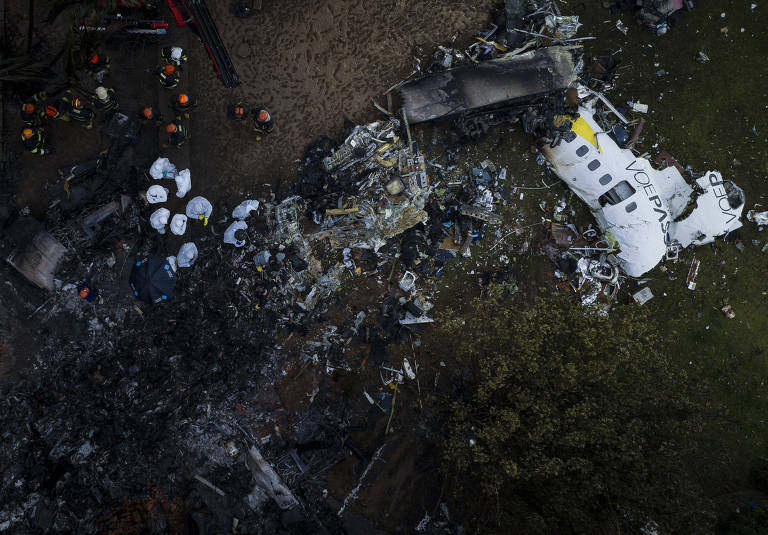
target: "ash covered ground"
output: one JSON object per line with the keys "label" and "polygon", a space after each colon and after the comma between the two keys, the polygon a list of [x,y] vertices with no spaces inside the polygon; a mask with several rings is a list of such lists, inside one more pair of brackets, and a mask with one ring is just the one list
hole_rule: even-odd
{"label": "ash covered ground", "polygon": [[[360,185],[337,180],[332,203],[317,191],[319,161],[342,143],[354,125],[385,118],[369,104],[372,97],[386,107],[382,93],[414,71],[414,55],[427,65],[437,44],[463,49],[493,19],[493,2],[296,2],[286,6],[265,0],[263,11],[248,19],[233,18],[224,2],[209,5],[243,85],[227,90],[214,76],[204,49],[187,30],[171,26],[168,36],[134,39],[99,36],[98,46],[113,64],[103,85],[117,89],[121,111],[134,116],[144,104],[157,105],[170,117],[169,97],[184,90],[200,101],[188,122],[192,138],[181,148],[162,149],[163,129],[146,124],[116,162],[108,180],[80,182],[74,201],[63,193],[55,169],[91,158],[111,144],[98,126],[91,131],[59,122],[49,128],[57,154],[44,158],[24,153],[18,143],[18,104],[41,86],[3,84],[3,221],[2,251],[5,256],[41,228],[70,230],[69,222],[112,200],[126,202],[104,224],[95,243],[80,244],[73,233],[52,294],[38,290],[3,262],[0,319],[3,385],[0,530],[9,533],[362,533],[413,532],[430,513],[422,529],[437,533],[458,533],[443,497],[443,481],[429,428],[439,418],[422,408],[422,389],[450,389],[440,362],[419,362],[418,335],[394,325],[402,296],[439,307],[461,307],[461,297],[478,293],[491,277],[515,290],[522,280],[530,293],[555,284],[552,265],[540,255],[546,237],[541,223],[568,193],[538,163],[532,140],[518,125],[501,125],[480,141],[460,142],[445,125],[412,129],[443,189],[480,169],[494,179],[507,167],[507,183],[495,181],[505,228],[489,227],[460,267],[439,249],[448,202],[426,202],[429,223],[395,235],[377,253],[307,246],[277,220],[279,203],[297,192],[306,198],[298,210],[306,234],[324,229],[312,213],[351,207]],[[168,208],[179,213],[192,195],[203,195],[214,203],[209,226],[191,220],[185,237],[157,234],[147,223],[152,210],[139,197],[152,182],[145,172],[158,156],[167,156],[180,169],[191,168],[193,189],[184,199],[175,199],[173,181]],[[136,300],[127,287],[133,263],[148,254],[169,256],[190,240],[198,246],[199,259],[179,276],[174,299],[155,308]],[[49,60],[66,49],[73,9],[46,23],[47,7],[34,2],[32,53]],[[275,133],[257,142],[250,130],[225,120],[226,104],[240,99],[269,108],[278,123]],[[153,74],[162,46],[183,45],[191,56],[178,89],[162,90]],[[221,242],[232,208],[246,198],[260,199],[261,209],[249,218],[249,245],[239,250]],[[5,1],[4,41],[21,51],[29,22],[28,3]],[[661,69],[676,55],[642,56],[644,75],[631,66],[618,80],[627,94]],[[75,79],[65,77],[66,55],[58,59],[46,87],[94,89],[97,84],[81,71]],[[627,44],[615,29],[604,42],[641,51],[648,44],[634,25]],[[285,254],[286,262],[256,271],[253,256],[265,249]],[[405,355],[423,382],[398,383],[386,368],[400,369]],[[79,299],[75,287],[83,277],[102,291],[102,303]],[[261,454],[296,502],[266,480],[253,448]],[[407,269],[420,276],[415,294],[403,292],[397,284]],[[456,205],[477,199],[476,188],[441,194]],[[721,322],[720,295],[710,290],[702,299],[718,306],[707,322]],[[586,210],[568,197],[568,212],[588,223]],[[648,83],[627,98],[656,99]],[[669,274],[685,280],[688,265],[672,264]],[[597,29],[607,10],[584,15]],[[660,290],[672,293],[673,279],[660,276]],[[677,47],[690,25],[668,36]],[[680,307],[650,303],[661,314]],[[703,157],[684,144],[684,157]],[[695,12],[696,22],[719,13]],[[747,181],[748,194],[759,187]]]}

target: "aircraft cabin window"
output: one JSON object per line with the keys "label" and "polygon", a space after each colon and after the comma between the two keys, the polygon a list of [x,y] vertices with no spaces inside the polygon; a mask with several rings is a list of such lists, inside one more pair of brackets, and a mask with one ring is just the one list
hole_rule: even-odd
{"label": "aircraft cabin window", "polygon": [[636,191],[626,180],[622,181],[599,197],[598,201],[601,207],[608,205],[615,205],[631,197]]}
{"label": "aircraft cabin window", "polygon": [[589,150],[587,146],[583,145],[576,150],[576,155],[580,157],[581,157],[587,154]]}
{"label": "aircraft cabin window", "polygon": [[633,211],[637,208],[637,205],[634,201],[626,205],[625,209],[627,213],[631,213]]}
{"label": "aircraft cabin window", "polygon": [[599,179],[599,183],[604,186],[608,184],[612,181],[612,176],[609,174],[605,174]]}
{"label": "aircraft cabin window", "polygon": [[595,159],[596,160],[592,160],[588,165],[588,169],[591,171],[595,171],[601,165],[599,160]]}

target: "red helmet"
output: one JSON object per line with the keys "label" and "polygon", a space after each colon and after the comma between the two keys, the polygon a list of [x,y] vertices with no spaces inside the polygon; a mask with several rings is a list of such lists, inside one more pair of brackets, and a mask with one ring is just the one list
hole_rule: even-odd
{"label": "red helmet", "polygon": [[26,113],[30,114],[34,112],[35,108],[34,104],[30,103],[25,103],[23,106],[23,111]]}
{"label": "red helmet", "polygon": [[168,123],[165,128],[167,133],[173,133],[177,131],[177,125],[174,123]]}
{"label": "red helmet", "polygon": [[34,134],[34,130],[30,128],[26,128],[22,130],[22,135],[24,139],[30,139]]}
{"label": "red helmet", "polygon": [[98,63],[99,59],[99,58],[98,54],[94,53],[89,56],[88,61],[89,63],[94,64],[94,65]]}
{"label": "red helmet", "polygon": [[82,103],[80,98],[76,96],[74,96],[71,101],[71,106],[76,109],[78,109],[82,108]]}
{"label": "red helmet", "polygon": [[244,115],[245,111],[244,107],[238,106],[234,108],[234,114],[239,117],[241,117]]}
{"label": "red helmet", "polygon": [[90,293],[90,289],[87,287],[83,287],[79,292],[79,296],[82,298],[87,298]]}
{"label": "red helmet", "polygon": [[52,105],[48,105],[45,110],[45,114],[50,117],[56,117],[59,113],[58,109],[54,106]]}
{"label": "red helmet", "polygon": [[147,119],[152,119],[154,115],[151,107],[145,107],[142,112],[144,117]]}
{"label": "red helmet", "polygon": [[175,66],[170,64],[166,64],[164,67],[164,71],[166,75],[173,75],[175,72]]}
{"label": "red helmet", "polygon": [[270,117],[268,112],[265,110],[261,110],[258,114],[256,119],[260,122],[264,122],[268,121]]}
{"label": "red helmet", "polygon": [[189,96],[186,94],[182,93],[178,95],[178,102],[181,104],[187,104],[189,101]]}

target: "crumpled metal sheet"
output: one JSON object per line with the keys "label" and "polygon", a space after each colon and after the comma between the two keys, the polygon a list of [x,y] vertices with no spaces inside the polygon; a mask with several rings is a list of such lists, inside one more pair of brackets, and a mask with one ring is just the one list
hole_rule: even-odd
{"label": "crumpled metal sheet", "polygon": [[574,80],[574,65],[572,53],[563,47],[549,47],[512,56],[508,54],[500,58],[475,65],[465,65],[404,83],[399,89],[404,102],[403,106],[409,123],[418,123],[505,103],[510,103],[564,89]]}

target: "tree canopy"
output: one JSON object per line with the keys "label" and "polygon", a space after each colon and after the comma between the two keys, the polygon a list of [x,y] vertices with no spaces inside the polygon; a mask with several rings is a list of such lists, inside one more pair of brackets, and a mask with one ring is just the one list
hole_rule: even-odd
{"label": "tree canopy", "polygon": [[682,371],[674,367],[662,349],[662,342],[640,308],[632,305],[611,312],[608,317],[561,298],[542,298],[526,305],[498,294],[469,304],[470,313],[446,317],[426,340],[426,348],[464,374],[463,392],[453,397],[443,450],[447,473],[455,476],[455,498],[466,523],[480,533],[538,534],[599,533],[634,533],[657,526],[659,533],[697,533],[710,531],[714,524],[710,506],[688,482],[681,467],[698,426],[699,413],[695,390]]}

